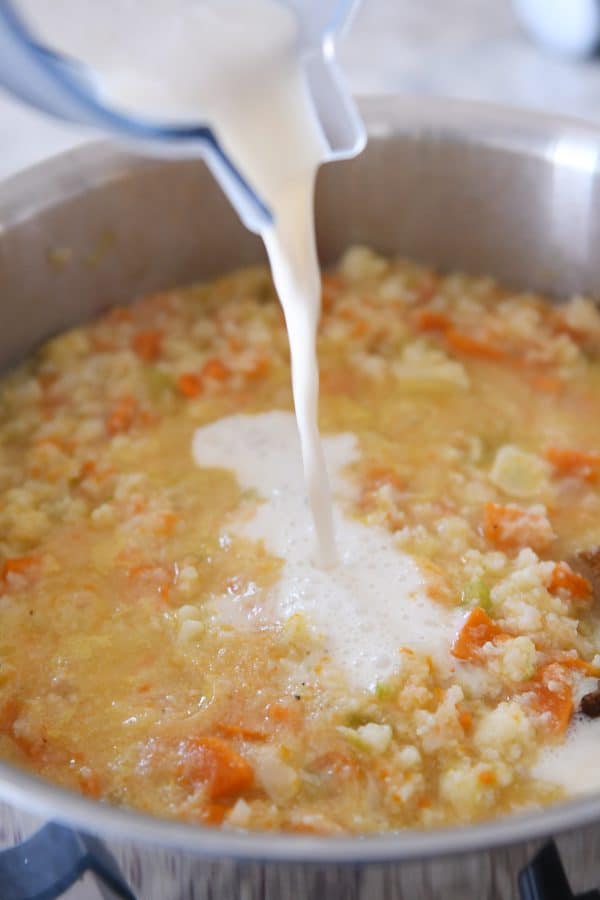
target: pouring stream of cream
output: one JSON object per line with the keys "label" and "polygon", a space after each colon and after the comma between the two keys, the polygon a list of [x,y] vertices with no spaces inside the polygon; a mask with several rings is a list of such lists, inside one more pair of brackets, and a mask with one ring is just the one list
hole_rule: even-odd
{"label": "pouring stream of cream", "polygon": [[285,316],[290,343],[294,400],[308,497],[316,533],[320,563],[330,567],[336,559],[329,483],[318,428],[318,371],[316,357],[316,333],[320,312],[320,277],[315,242],[313,198],[316,169],[327,158],[327,146],[313,108],[298,52],[298,23],[292,9],[274,0],[145,0],[141,21],[139,0],[108,0],[92,5],[65,0],[22,0],[23,13],[47,44],[89,64],[101,75],[101,90],[119,109],[173,121],[209,122],[229,155],[273,213],[273,223],[262,235]]}

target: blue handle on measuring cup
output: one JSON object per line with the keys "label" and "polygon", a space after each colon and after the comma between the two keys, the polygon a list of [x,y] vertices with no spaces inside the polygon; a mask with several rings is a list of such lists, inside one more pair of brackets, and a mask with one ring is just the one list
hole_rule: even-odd
{"label": "blue handle on measuring cup", "polygon": [[[0,0],[0,84],[22,100],[44,112],[67,121],[96,128],[142,148],[144,152],[177,158],[203,155],[247,228],[259,233],[272,222],[271,212],[226,154],[212,130],[205,125],[173,126],[122,113],[106,105],[100,97],[93,71],[82,64],[68,59],[43,46],[33,38],[10,0]],[[295,11],[299,25],[299,47],[309,90],[329,148],[327,159],[342,159],[356,155],[364,146],[366,139],[363,125],[334,60],[334,37],[347,24],[358,0],[280,0]]]}
{"label": "blue handle on measuring cup", "polygon": [[206,126],[168,126],[145,119],[122,114],[108,107],[99,99],[93,76],[83,65],[60,56],[36,42],[8,0],[0,0],[0,85],[28,104],[55,117],[71,122],[97,128],[136,144],[143,143],[145,151],[173,157],[204,156],[247,227],[258,232],[272,221],[271,213],[228,157],[211,129]]}

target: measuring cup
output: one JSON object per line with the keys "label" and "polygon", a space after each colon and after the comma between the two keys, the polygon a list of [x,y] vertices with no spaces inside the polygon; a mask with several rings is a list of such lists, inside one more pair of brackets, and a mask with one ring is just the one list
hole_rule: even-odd
{"label": "measuring cup", "polygon": [[[214,131],[203,123],[168,125],[160,121],[121,113],[103,100],[97,87],[100,82],[93,70],[81,62],[64,57],[38,41],[10,0],[0,0],[0,85],[28,104],[57,118],[98,129],[127,142],[146,153],[177,157],[203,156],[247,227],[259,233],[271,220],[271,212],[224,151]],[[347,158],[357,154],[365,144],[365,133],[361,120],[335,61],[335,41],[357,4],[355,0],[278,0],[294,10],[298,20],[299,51],[313,103],[329,148],[327,160]]]}

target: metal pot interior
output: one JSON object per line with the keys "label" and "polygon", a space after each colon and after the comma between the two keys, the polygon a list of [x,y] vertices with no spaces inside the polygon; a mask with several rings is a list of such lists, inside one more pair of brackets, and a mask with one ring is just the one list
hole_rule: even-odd
{"label": "metal pot interior", "polygon": [[[414,257],[442,268],[491,274],[509,285],[543,291],[557,297],[576,292],[600,294],[600,257],[592,252],[600,237],[600,131],[570,122],[456,102],[389,98],[367,100],[361,104],[370,136],[367,149],[357,160],[326,166],[320,174],[317,192],[317,218],[321,259],[326,266],[350,243],[364,242],[383,252]],[[141,294],[209,277],[264,258],[259,240],[244,229],[202,163],[141,160],[123,154],[106,144],[92,144],[47,162],[0,184],[0,367],[15,363],[45,338],[93,316],[110,305],[128,302]],[[466,828],[428,832],[407,832],[361,839],[232,834],[160,820],[90,802],[0,762],[0,797],[36,814],[60,819],[97,833],[184,848],[200,854],[237,858],[358,861],[415,859],[512,843],[585,824],[600,818],[600,796],[530,814]]]}

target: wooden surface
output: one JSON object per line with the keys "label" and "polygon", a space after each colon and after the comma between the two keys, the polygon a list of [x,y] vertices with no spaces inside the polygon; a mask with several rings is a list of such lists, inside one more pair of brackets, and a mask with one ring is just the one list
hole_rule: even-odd
{"label": "wooden surface", "polygon": [[[138,900],[472,900],[518,900],[517,877],[520,870],[531,858],[539,844],[522,845],[489,853],[458,857],[427,863],[363,867],[240,864],[204,860],[188,855],[158,849],[107,843]],[[600,886],[600,825],[559,838],[557,842],[573,888],[577,893]],[[10,846],[22,840],[39,825],[32,817],[0,804],[0,846]],[[112,894],[102,894],[92,879],[88,877],[63,896],[69,900],[92,900],[103,897],[107,900]]]}

